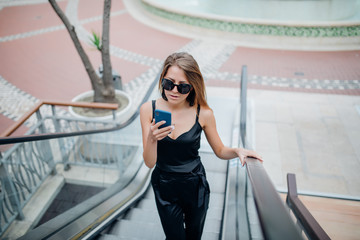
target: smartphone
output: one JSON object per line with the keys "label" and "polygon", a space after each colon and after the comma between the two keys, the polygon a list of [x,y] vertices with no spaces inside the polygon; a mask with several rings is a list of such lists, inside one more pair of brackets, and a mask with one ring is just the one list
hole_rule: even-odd
{"label": "smartphone", "polygon": [[171,124],[171,114],[170,112],[161,110],[155,109],[155,123],[157,123],[164,120],[165,121],[167,122],[165,123],[159,127],[159,129],[165,127],[170,126]]}

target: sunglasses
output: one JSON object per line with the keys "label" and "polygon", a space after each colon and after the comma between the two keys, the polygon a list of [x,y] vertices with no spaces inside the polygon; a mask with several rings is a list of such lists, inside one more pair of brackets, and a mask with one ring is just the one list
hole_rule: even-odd
{"label": "sunglasses", "polygon": [[176,86],[179,93],[181,94],[185,94],[189,93],[192,87],[190,84],[180,83],[182,84],[174,84],[171,80],[164,78],[162,80],[162,85],[163,89],[170,91]]}

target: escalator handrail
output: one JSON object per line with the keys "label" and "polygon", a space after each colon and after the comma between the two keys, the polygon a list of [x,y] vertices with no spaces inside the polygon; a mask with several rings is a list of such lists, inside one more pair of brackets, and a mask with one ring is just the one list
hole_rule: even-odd
{"label": "escalator handrail", "polygon": [[[265,239],[303,239],[299,230],[296,226],[274,186],[264,167],[257,159],[251,158],[246,158],[246,168],[248,177],[250,182],[254,200],[262,232]],[[247,138],[246,124],[247,120],[247,67],[245,64],[242,68],[241,83],[240,102],[241,106],[240,115],[240,119],[239,136],[241,140],[241,145],[245,148],[250,148]],[[240,231],[240,226],[237,226],[238,231]],[[251,235],[251,231],[249,231],[250,237]]]}

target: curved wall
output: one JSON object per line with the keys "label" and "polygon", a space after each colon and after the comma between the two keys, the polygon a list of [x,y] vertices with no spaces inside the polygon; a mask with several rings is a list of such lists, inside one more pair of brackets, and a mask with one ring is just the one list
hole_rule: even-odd
{"label": "curved wall", "polygon": [[[327,0],[317,1],[313,0],[301,1],[275,1],[254,0],[250,2],[249,0],[230,0],[226,1],[206,0],[190,0],[186,1],[166,0],[142,0],[143,7],[151,14],[157,17],[192,27],[200,28],[228,33],[232,33],[231,38],[239,38],[246,46],[246,41],[251,41],[250,45],[260,45],[264,46],[282,43],[290,49],[295,49],[304,47],[309,49],[330,50],[360,49],[360,21],[359,0]],[[223,15],[227,11],[227,16]],[[298,46],[302,44],[305,46]]]}

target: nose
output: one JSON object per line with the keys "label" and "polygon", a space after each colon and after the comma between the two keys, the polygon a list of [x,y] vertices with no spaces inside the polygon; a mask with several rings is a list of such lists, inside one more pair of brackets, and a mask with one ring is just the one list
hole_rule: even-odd
{"label": "nose", "polygon": [[177,85],[175,85],[173,89],[170,91],[177,93],[178,92]]}

